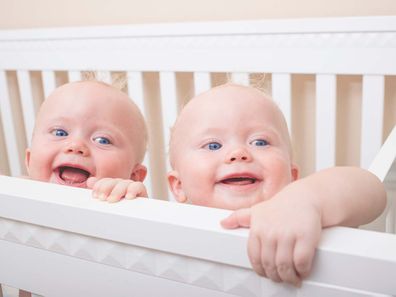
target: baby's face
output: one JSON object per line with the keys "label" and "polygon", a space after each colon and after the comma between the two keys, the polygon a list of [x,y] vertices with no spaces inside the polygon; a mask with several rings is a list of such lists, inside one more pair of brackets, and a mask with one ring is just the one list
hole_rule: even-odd
{"label": "baby's face", "polygon": [[145,175],[145,168],[137,163],[144,138],[143,130],[139,122],[136,108],[122,92],[103,84],[95,82],[79,82],[65,85],[55,90],[43,104],[38,115],[31,146],[26,153],[26,163],[29,175],[32,179],[49,182],[80,187],[86,187],[86,181],[88,177],[109,177],[139,180],[143,180]]}
{"label": "baby's face", "polygon": [[286,125],[281,113],[272,101],[254,89],[232,85],[226,85],[212,90],[193,99],[182,112],[176,124],[171,144],[171,159],[174,170],[168,174],[168,180],[172,191],[179,202],[188,201],[193,204],[228,209],[236,209],[249,207],[263,200],[268,199],[293,180],[297,178],[298,172],[296,167],[292,163],[290,153],[290,144]]}

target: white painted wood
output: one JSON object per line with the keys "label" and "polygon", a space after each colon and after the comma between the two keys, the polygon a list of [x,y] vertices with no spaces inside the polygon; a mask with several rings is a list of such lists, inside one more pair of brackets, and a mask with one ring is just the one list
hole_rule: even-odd
{"label": "white painted wood", "polygon": [[363,87],[362,110],[362,120],[361,129],[362,133],[361,138],[361,167],[368,168],[381,147],[382,142],[383,122],[384,96],[384,76],[380,75],[363,75]]}
{"label": "white painted wood", "polygon": [[249,77],[249,73],[233,72],[231,75],[231,79],[233,83],[240,84],[240,85],[249,86],[250,82]]}
{"label": "white painted wood", "polygon": [[68,76],[69,82],[74,82],[83,80],[82,79],[82,75],[80,71],[76,71],[73,70],[69,71],[68,72]]}
{"label": "white painted wood", "polygon": [[380,150],[377,154],[373,161],[372,161],[368,170],[377,176],[381,181],[385,181],[385,179],[391,168],[392,164],[396,158],[396,126],[394,126],[391,132],[385,141]]}
{"label": "white painted wood", "polygon": [[[147,123],[148,123],[148,117],[146,112],[144,96],[143,78],[143,74],[140,72],[128,72],[127,75],[128,89],[128,93],[130,97],[136,104],[142,113]],[[146,153],[143,163],[147,168],[147,175],[145,179],[144,183],[148,190],[150,196],[153,191],[152,178],[155,168],[152,167],[150,161],[149,155],[150,154]]]}
{"label": "white painted wood", "polygon": [[[3,280],[17,287],[22,287],[29,291],[36,292],[44,296],[62,296],[66,297],[73,296],[127,296],[133,292],[133,296],[178,296],[193,296],[197,297],[204,296],[223,297],[232,295],[189,284],[178,283],[175,286],[175,281],[148,275],[140,272],[136,272],[99,264],[74,257],[70,257],[51,252],[47,253],[41,252],[35,248],[23,248],[19,245],[11,242],[6,242],[0,245],[0,258],[5,265],[14,268],[7,274],[0,275]],[[18,261],[12,261],[10,257],[4,257],[8,254],[18,254]],[[63,280],[67,275],[67,281]]]}
{"label": "white painted wood", "polygon": [[72,37],[81,39],[89,36],[98,38],[103,37],[113,38],[123,37],[131,35],[139,37],[178,36],[183,34],[192,36],[225,34],[229,35],[250,34],[262,34],[303,33],[305,34],[322,32],[326,33],[343,32],[347,33],[356,32],[392,32],[396,27],[396,21],[394,16],[371,16],[367,17],[304,18],[292,19],[241,21],[185,22],[180,23],[142,24],[134,25],[77,27],[63,28],[37,29],[26,29],[18,30],[17,37],[14,30],[2,30],[0,37],[5,40],[19,40],[20,38],[33,40],[52,39],[64,40]]}
{"label": "white painted wood", "polygon": [[99,77],[98,78],[99,80],[104,82],[108,84],[112,84],[112,79],[111,72],[109,71],[101,71],[99,72],[98,73]]}
{"label": "white painted wood", "polygon": [[[327,73],[350,74],[396,74],[396,62],[393,58],[396,26],[396,16],[384,17],[306,20],[294,20],[204,23],[182,24],[168,24],[80,28],[64,28],[11,31],[3,30],[0,34],[0,53],[3,58],[1,64],[4,69],[97,69],[139,71],[217,71],[228,72],[307,73],[322,73],[325,68]],[[114,54],[110,60],[109,55],[112,50]]]}
{"label": "white painted wood", "polygon": [[[356,290],[334,285],[322,285],[314,282],[306,281],[299,290],[279,284],[275,284],[263,278],[257,283],[260,291],[255,291],[255,286],[236,286],[229,289],[232,293],[225,292],[211,288],[206,288],[201,285],[193,284],[188,284],[154,276],[144,273],[115,268],[108,265],[102,265],[73,257],[65,256],[55,253],[44,253],[34,248],[26,247],[10,242],[6,242],[0,245],[0,255],[18,254],[20,260],[15,263],[8,257],[0,257],[5,265],[14,267],[10,273],[6,274],[4,278],[15,286],[21,286],[15,280],[24,279],[23,286],[30,291],[34,291],[46,296],[124,296],[133,292],[133,296],[206,296],[210,297],[243,296],[268,296],[276,293],[283,297],[301,296],[312,297],[318,296],[329,297],[380,297],[391,296],[360,290]],[[246,276],[240,271],[234,271],[226,276],[226,281]],[[68,275],[68,282],[64,281],[64,275]],[[195,269],[199,270],[203,268],[197,265]],[[210,265],[203,269],[211,269]],[[38,266],[43,269],[36,271]],[[204,283],[205,277],[200,282]],[[25,267],[24,263],[30,263]],[[254,284],[250,277],[249,281]]]}
{"label": "white painted wood", "polygon": [[210,89],[211,87],[211,77],[209,72],[195,72],[194,75],[194,91],[195,95],[197,95]]}
{"label": "white painted wood", "polygon": [[118,37],[124,37],[130,34],[140,37],[148,36],[152,37],[165,36],[175,36],[186,34],[194,36],[205,34],[211,35],[224,34],[266,34],[275,33],[279,34],[286,33],[314,33],[323,32],[327,33],[342,32],[348,33],[355,32],[390,32],[396,28],[396,21],[394,16],[371,16],[369,17],[317,18],[286,19],[272,20],[236,21],[193,22],[150,24],[127,25],[115,26],[97,26],[81,27],[38,29],[26,29],[18,30],[18,36],[16,36],[14,30],[2,30],[0,37],[6,40],[18,40],[21,38],[34,40],[51,39],[57,39],[64,40],[72,37],[79,38],[86,38],[87,35],[98,38],[103,36],[111,38]]}
{"label": "white painted wood", "polygon": [[[160,72],[160,89],[161,99],[163,126],[163,133],[165,145],[165,152],[168,156],[169,148],[170,134],[172,126],[173,126],[176,120],[178,111],[178,106],[176,86],[176,77],[174,72]],[[171,168],[168,160],[167,159],[166,167],[166,171],[169,172]],[[170,190],[168,188],[168,199],[172,199],[173,196]]]}
{"label": "white painted wood", "polygon": [[[396,233],[396,189],[391,189],[393,190],[387,191],[388,198],[388,202],[387,206],[389,210],[386,214],[385,221],[385,232],[389,233],[394,234]],[[394,186],[396,187],[395,183]]]}
{"label": "white painted wood", "polygon": [[43,71],[42,72],[42,76],[44,93],[44,97],[46,98],[55,90],[56,86],[56,82],[55,71],[45,70]]}
{"label": "white painted wood", "polygon": [[170,138],[170,130],[174,123],[177,117],[177,101],[176,82],[175,73],[171,72],[160,72],[160,88],[162,109],[163,123],[163,133],[166,147],[165,151],[168,152],[168,146]]}
{"label": "white painted wood", "polygon": [[328,167],[335,166],[336,146],[336,80],[336,76],[331,74],[318,74],[316,77],[316,121],[315,125],[316,131],[315,136],[316,140],[316,169],[317,171]]}
{"label": "white painted wood", "polygon": [[10,102],[10,97],[8,92],[8,88],[5,71],[0,71],[0,108],[3,130],[9,163],[11,175],[15,176],[19,176],[22,174],[21,167],[22,169],[23,160],[20,160],[18,146],[16,136],[16,131],[14,121],[13,114]]}
{"label": "white painted wood", "polygon": [[287,73],[273,73],[272,76],[272,96],[274,100],[282,111],[285,117],[289,130],[291,132],[291,74]]}
{"label": "white painted wood", "polygon": [[[390,234],[340,227],[325,229],[319,245],[312,273],[304,283],[301,290],[260,278],[251,269],[246,250],[248,229],[223,230],[218,222],[231,211],[206,208],[151,199],[124,200],[110,207],[93,199],[89,190],[0,176],[0,183],[6,186],[0,188],[0,258],[3,264],[13,261],[8,255],[12,252],[19,259],[11,271],[8,265],[0,265],[0,282],[6,282],[45,295],[43,290],[68,289],[56,284],[64,281],[61,275],[71,271],[69,284],[73,283],[77,287],[83,287],[83,291],[98,290],[98,296],[106,296],[98,289],[83,285],[96,281],[97,287],[102,287],[106,294],[114,283],[114,290],[130,290],[129,285],[102,281],[98,282],[102,275],[118,279],[142,282],[150,281],[153,288],[145,289],[137,284],[136,296],[161,288],[164,293],[173,291],[163,281],[170,280],[178,283],[177,290],[193,285],[192,292],[201,288],[211,289],[215,292],[246,296],[248,291],[254,296],[266,296],[270,293],[281,296],[314,296],[323,290],[329,293],[319,296],[368,296],[365,292],[396,295],[396,287],[391,276],[396,274],[396,237]],[[32,279],[31,274],[38,265],[41,269]],[[100,223],[107,228],[98,228],[96,221]]]}
{"label": "white painted wood", "polygon": [[23,115],[24,124],[26,135],[26,139],[29,146],[30,146],[32,134],[33,134],[34,125],[35,121],[36,113],[34,105],[34,101],[32,91],[31,81],[29,71],[19,70],[17,73],[18,83],[21,102]]}

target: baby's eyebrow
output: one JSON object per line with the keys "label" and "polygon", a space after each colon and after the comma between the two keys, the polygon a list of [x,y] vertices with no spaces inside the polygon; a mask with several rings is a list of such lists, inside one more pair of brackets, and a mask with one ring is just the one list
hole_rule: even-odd
{"label": "baby's eyebrow", "polygon": [[218,134],[228,130],[229,129],[214,127],[207,127],[203,129],[200,129],[198,133],[196,134],[199,135],[216,134]]}
{"label": "baby's eyebrow", "polygon": [[69,120],[69,118],[65,116],[57,116],[55,117],[51,117],[47,119],[47,123],[52,124],[54,124],[58,122],[68,122]]}
{"label": "baby's eyebrow", "polygon": [[257,131],[257,134],[261,134],[259,133],[265,134],[271,136],[275,136],[279,137],[280,135],[279,131],[276,129],[272,127],[270,127],[266,126],[268,127],[257,129],[252,129],[253,131]]}

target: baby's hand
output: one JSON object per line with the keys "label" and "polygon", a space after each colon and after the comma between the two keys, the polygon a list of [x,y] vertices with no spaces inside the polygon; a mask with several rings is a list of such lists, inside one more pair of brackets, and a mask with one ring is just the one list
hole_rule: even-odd
{"label": "baby's hand", "polygon": [[271,199],[257,204],[249,209],[241,209],[236,211],[221,222],[222,226],[229,229],[241,227],[250,227],[248,243],[248,255],[253,268],[259,275],[269,278],[276,282],[287,282],[300,288],[302,279],[308,276],[315,253],[315,249],[320,238],[321,230],[321,216],[319,211],[312,205],[299,197],[283,197],[278,194]]}
{"label": "baby's hand", "polygon": [[93,189],[92,193],[93,197],[104,201],[113,202],[117,202],[123,198],[129,199],[133,199],[137,197],[147,197],[147,192],[145,187],[142,182],[138,182],[131,180],[122,179],[116,178],[106,178],[98,179],[94,177],[90,177],[87,181],[88,188]]}

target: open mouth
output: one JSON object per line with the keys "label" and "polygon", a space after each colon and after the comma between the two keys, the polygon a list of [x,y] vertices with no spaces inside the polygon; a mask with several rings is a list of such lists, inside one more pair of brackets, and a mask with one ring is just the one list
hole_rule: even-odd
{"label": "open mouth", "polygon": [[256,183],[258,180],[257,178],[251,177],[245,177],[241,176],[243,177],[237,177],[227,178],[220,181],[221,183],[229,185],[248,185]]}
{"label": "open mouth", "polygon": [[89,178],[91,174],[86,170],[80,168],[68,166],[61,166],[57,169],[59,177],[65,184],[67,184],[72,185],[85,183],[88,178]]}

